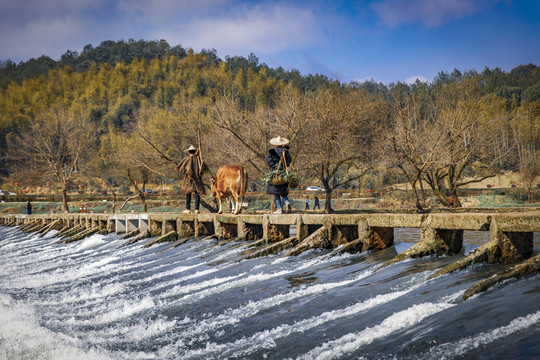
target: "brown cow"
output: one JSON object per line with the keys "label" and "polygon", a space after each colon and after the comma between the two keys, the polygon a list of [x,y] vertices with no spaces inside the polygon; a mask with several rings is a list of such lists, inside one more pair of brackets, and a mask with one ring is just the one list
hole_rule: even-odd
{"label": "brown cow", "polygon": [[244,167],[237,165],[223,165],[218,170],[215,179],[211,179],[211,187],[212,195],[218,198],[219,202],[219,213],[222,214],[222,199],[226,198],[230,196],[233,198],[233,205],[231,209],[232,214],[239,214],[242,209],[242,204],[244,200],[248,181],[248,174]]}

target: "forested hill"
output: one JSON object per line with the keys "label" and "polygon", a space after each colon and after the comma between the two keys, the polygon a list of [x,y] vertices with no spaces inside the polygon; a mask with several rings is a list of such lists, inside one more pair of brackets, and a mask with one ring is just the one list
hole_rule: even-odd
{"label": "forested hill", "polygon": [[[16,64],[12,61],[0,59],[0,88],[6,88],[11,81],[19,84],[25,79],[46,75],[51,70],[59,70],[69,65],[76,73],[87,70],[93,65],[108,64],[113,66],[121,62],[129,64],[136,59],[150,61],[156,59],[163,59],[174,55],[178,59],[184,59],[188,54],[188,50],[179,45],[171,46],[164,40],[156,41],[131,40],[125,41],[103,41],[99,46],[94,47],[90,44],[85,46],[82,53],[68,50],[57,61],[43,54],[38,58]],[[258,58],[252,53],[247,59],[240,56],[225,56],[225,61],[229,70],[236,72],[242,69],[245,73],[249,67],[256,72],[264,66],[271,77],[288,82],[292,82],[300,88],[311,89],[320,84],[329,81],[325,76],[315,75],[301,76],[298,70],[285,71],[283,68],[273,69],[263,64],[259,64]],[[203,49],[199,54],[206,57],[205,65],[217,64],[223,61],[217,57],[216,50],[209,50]]]}
{"label": "forested hill", "polygon": [[[112,66],[122,62],[128,65],[135,60],[144,60],[148,62],[155,59],[163,59],[174,55],[177,60],[187,57],[189,49],[185,49],[181,45],[171,46],[165,40],[153,41],[136,40],[131,39],[127,41],[104,41],[96,47],[90,44],[86,45],[80,55],[77,51],[67,50],[57,61],[45,55],[17,64],[8,59],[0,59],[0,88],[5,89],[11,81],[21,84],[22,80],[37,77],[41,75],[47,75],[50,70],[58,70],[68,66],[76,72],[86,71],[92,66],[107,64]],[[433,80],[434,84],[458,81],[463,78],[478,77],[483,84],[484,93],[494,93],[501,97],[511,99],[515,95],[520,101],[522,97],[529,102],[540,99],[540,69],[534,64],[517,66],[508,73],[498,68],[493,69],[485,68],[480,74],[475,70],[455,70],[451,73],[441,72]],[[244,73],[249,69],[257,72],[264,67],[269,76],[286,83],[291,82],[301,90],[313,90],[319,86],[330,81],[326,76],[317,74],[302,76],[299,71],[295,69],[287,71],[280,67],[276,69],[271,68],[264,64],[260,64],[255,54],[251,54],[247,59],[241,56],[226,56],[224,61],[217,57],[216,50],[204,49],[198,54],[206,58],[205,65],[217,65],[221,62],[225,62],[229,71],[236,73],[241,69]],[[353,82],[351,86],[361,86],[372,91],[388,90],[387,86],[371,81],[367,81],[362,84]],[[395,84],[389,84],[390,88]]]}

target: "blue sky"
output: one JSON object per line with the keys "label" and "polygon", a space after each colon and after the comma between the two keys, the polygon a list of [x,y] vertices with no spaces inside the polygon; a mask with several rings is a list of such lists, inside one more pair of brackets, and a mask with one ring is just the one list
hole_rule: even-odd
{"label": "blue sky", "polygon": [[323,74],[344,82],[372,79],[385,83],[413,81],[417,78],[430,81],[441,71],[493,68],[498,67],[507,72],[518,65],[532,63],[540,66],[540,0],[381,0],[333,1],[163,0],[0,0],[0,60],[24,61],[44,54],[57,59],[68,50],[81,52],[87,43],[96,46],[104,40],[166,40],[171,46],[178,45],[198,51],[202,49],[216,49],[219,57],[256,54],[261,62],[273,67],[299,70],[303,74]]}

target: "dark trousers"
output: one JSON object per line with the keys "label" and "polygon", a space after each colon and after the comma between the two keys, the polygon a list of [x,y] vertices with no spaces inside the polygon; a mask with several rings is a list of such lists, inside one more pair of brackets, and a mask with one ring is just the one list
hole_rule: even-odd
{"label": "dark trousers", "polygon": [[[194,192],[195,196],[195,210],[199,210],[200,204],[200,195],[198,192]],[[186,209],[189,210],[190,210],[191,206],[191,193],[187,193],[189,194],[186,194]]]}

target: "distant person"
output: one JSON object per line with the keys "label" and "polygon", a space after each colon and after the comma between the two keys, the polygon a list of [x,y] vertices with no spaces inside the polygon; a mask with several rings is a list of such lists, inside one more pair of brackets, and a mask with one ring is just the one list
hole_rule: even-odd
{"label": "distant person", "polygon": [[320,205],[318,196],[316,194],[314,200],[314,206],[313,208],[315,211],[315,207],[316,208],[320,209]]}
{"label": "distant person", "polygon": [[191,199],[192,193],[194,193],[195,201],[195,213],[199,213],[200,201],[200,194],[206,195],[204,184],[202,180],[203,174],[208,170],[207,166],[199,155],[199,150],[192,145],[186,150],[188,153],[175,168],[176,171],[179,175],[184,173],[184,178],[181,187],[180,193],[186,195],[186,209],[182,212],[186,213],[190,213],[191,205]]}
{"label": "distant person", "polygon": [[306,196],[305,203],[305,210],[309,210],[309,196]]}
{"label": "distant person", "polygon": [[1,198],[1,202],[4,203],[5,203],[6,199],[4,194],[2,194]]}
{"label": "distant person", "polygon": [[29,215],[31,215],[32,211],[32,205],[30,201],[28,201],[26,205],[27,213]]}
{"label": "distant person", "polygon": [[454,207],[454,200],[452,194],[449,199],[450,207]]}
{"label": "distant person", "polygon": [[[289,140],[280,136],[270,139],[270,144],[274,146],[274,148],[270,149],[267,154],[265,160],[271,170],[283,169],[289,166],[292,160],[291,156],[288,150]],[[267,183],[267,187],[266,194],[274,195],[276,206],[276,210],[273,214],[291,213],[291,207],[288,195],[289,182],[275,186],[271,181]],[[282,163],[284,160],[285,164]]]}

